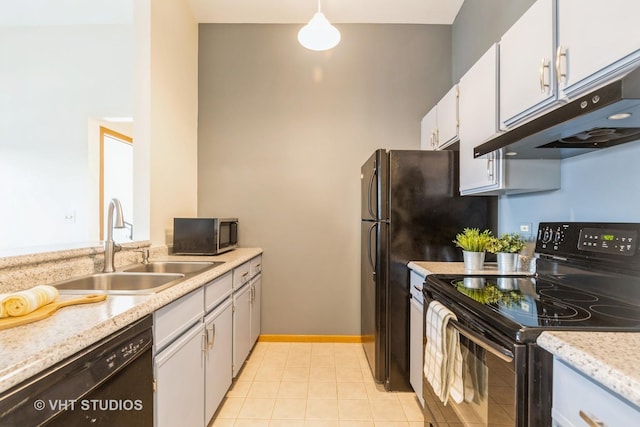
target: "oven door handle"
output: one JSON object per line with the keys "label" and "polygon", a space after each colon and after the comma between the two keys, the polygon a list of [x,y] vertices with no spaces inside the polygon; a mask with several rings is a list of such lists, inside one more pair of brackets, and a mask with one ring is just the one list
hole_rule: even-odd
{"label": "oven door handle", "polygon": [[470,329],[457,321],[452,319],[448,322],[460,333],[470,340],[504,361],[509,363],[514,360],[513,352],[495,343],[490,341],[483,337],[476,334]]}

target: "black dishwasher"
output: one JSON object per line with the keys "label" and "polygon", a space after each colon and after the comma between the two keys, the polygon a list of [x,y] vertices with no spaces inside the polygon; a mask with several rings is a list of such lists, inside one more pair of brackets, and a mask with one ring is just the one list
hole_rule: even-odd
{"label": "black dishwasher", "polygon": [[6,426],[110,426],[152,426],[153,420],[152,317],[149,315],[109,336],[7,391],[0,395],[0,426]]}

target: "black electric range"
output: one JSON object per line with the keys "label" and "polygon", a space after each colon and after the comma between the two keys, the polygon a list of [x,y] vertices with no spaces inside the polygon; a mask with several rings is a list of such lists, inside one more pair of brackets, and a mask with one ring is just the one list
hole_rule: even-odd
{"label": "black electric range", "polygon": [[536,245],[537,260],[535,274],[531,276],[434,275],[428,278],[428,289],[440,293],[479,318],[484,319],[494,328],[518,342],[532,342],[543,330],[567,330],[640,331],[640,252],[637,247],[637,240],[640,235],[640,224],[582,223],[542,223],[539,228]]}
{"label": "black electric range", "polygon": [[552,355],[537,346],[536,339],[544,331],[607,331],[640,332],[640,252],[637,241],[640,235],[640,223],[557,223],[540,223],[536,241],[535,273],[528,276],[452,275],[428,275],[422,289],[426,308],[436,301],[449,309],[456,317],[448,322],[459,335],[459,343],[475,398],[444,405],[435,395],[425,378],[423,382],[425,426],[457,425],[534,427],[551,425],[551,412],[553,361]]}

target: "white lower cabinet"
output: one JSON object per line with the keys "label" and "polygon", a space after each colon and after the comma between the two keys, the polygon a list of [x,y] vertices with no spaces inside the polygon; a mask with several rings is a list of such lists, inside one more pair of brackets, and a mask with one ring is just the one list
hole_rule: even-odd
{"label": "white lower cabinet", "polygon": [[154,427],[171,427],[178,426],[203,427],[208,425],[260,334],[261,266],[261,255],[225,274],[154,312],[154,373],[156,385],[154,399]]}
{"label": "white lower cabinet", "polygon": [[205,317],[206,348],[205,359],[205,425],[210,421],[232,383],[232,299],[227,300]]}
{"label": "white lower cabinet", "polygon": [[237,376],[261,332],[261,286],[262,256],[258,256],[234,269],[233,274],[234,289],[232,298],[233,302],[233,360],[232,371],[233,379]]}
{"label": "white lower cabinet", "polygon": [[233,362],[232,371],[234,379],[242,367],[251,349],[252,345],[250,334],[251,287],[249,282],[233,293]]}
{"label": "white lower cabinet", "polygon": [[[423,332],[424,328],[423,311],[423,302],[412,295],[410,299],[410,340],[409,344],[410,370],[409,375],[410,383],[415,392],[417,398],[424,407],[424,402],[422,390],[423,378]],[[410,271],[410,284],[412,288],[411,292],[413,292],[413,287],[416,286],[421,289],[422,288],[425,277],[419,274],[414,271]]]}
{"label": "white lower cabinet", "polygon": [[640,425],[640,409],[562,362],[554,358],[553,372],[553,402],[552,415],[554,427],[573,427],[590,426],[609,427],[636,426]]}
{"label": "white lower cabinet", "polygon": [[158,354],[154,358],[154,371],[156,386],[154,405],[154,425],[158,427],[193,426],[204,426],[204,376],[205,370],[203,354],[204,344],[204,324],[199,322]]}
{"label": "white lower cabinet", "polygon": [[250,285],[251,289],[250,304],[250,341],[252,347],[257,340],[260,334],[261,328],[261,275],[259,274],[251,279]]}

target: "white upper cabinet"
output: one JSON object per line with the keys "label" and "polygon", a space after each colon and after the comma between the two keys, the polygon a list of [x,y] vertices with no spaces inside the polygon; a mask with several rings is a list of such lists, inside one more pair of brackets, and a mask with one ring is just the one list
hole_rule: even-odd
{"label": "white upper cabinet", "polygon": [[555,50],[555,28],[554,15],[555,0],[538,0],[523,15],[503,36],[500,41],[499,75],[500,79],[500,125],[502,129],[508,129],[524,122],[556,101],[556,83],[554,70]]}
{"label": "white upper cabinet", "polygon": [[493,45],[473,66],[461,79],[459,85],[460,109],[460,194],[465,195],[493,195],[526,193],[560,188],[560,160],[518,160],[501,158],[494,153],[490,153],[484,158],[474,158],[474,148],[496,134],[497,130],[497,100],[498,96],[497,45]]}
{"label": "white upper cabinet", "polygon": [[501,170],[496,162],[500,159],[474,158],[474,147],[480,144],[495,134],[497,130],[497,96],[498,92],[497,83],[497,46],[493,45],[472,67],[460,80],[459,84],[460,144],[460,194],[468,194],[496,188],[499,181],[499,174]]}
{"label": "white upper cabinet", "polygon": [[425,116],[421,122],[421,149],[426,150],[436,150],[445,148],[459,140],[459,119],[458,86],[454,85],[437,104]]}
{"label": "white upper cabinet", "polygon": [[640,15],[640,0],[557,0],[558,32],[558,47],[556,53],[556,71],[561,97],[574,97],[626,72],[640,64],[640,30],[638,22]]}
{"label": "white upper cabinet", "polygon": [[423,150],[437,150],[437,106],[434,106],[423,118],[421,122],[421,141],[420,148]]}
{"label": "white upper cabinet", "polygon": [[438,113],[437,118],[438,128],[437,137],[438,143],[437,145],[439,150],[445,148],[459,140],[459,97],[458,86],[454,85],[437,104]]}

